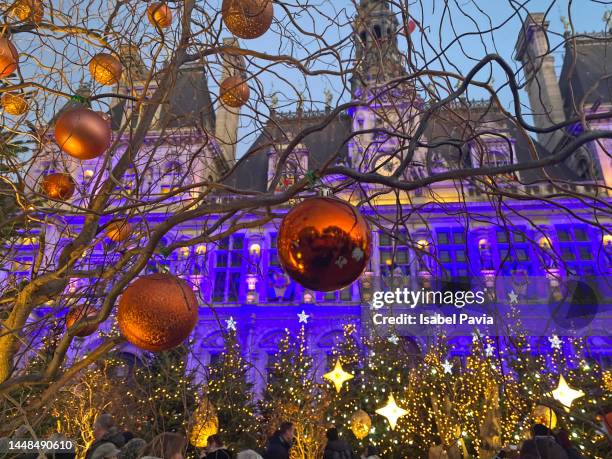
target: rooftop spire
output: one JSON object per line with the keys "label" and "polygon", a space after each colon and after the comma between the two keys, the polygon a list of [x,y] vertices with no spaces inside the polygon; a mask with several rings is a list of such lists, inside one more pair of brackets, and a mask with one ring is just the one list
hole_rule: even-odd
{"label": "rooftop spire", "polygon": [[353,32],[356,51],[356,58],[358,66],[352,80],[353,95],[361,87],[384,82],[389,79],[399,76],[405,71],[402,62],[402,56],[398,48],[398,36],[399,23],[395,13],[387,0],[362,0],[358,8],[353,27]]}

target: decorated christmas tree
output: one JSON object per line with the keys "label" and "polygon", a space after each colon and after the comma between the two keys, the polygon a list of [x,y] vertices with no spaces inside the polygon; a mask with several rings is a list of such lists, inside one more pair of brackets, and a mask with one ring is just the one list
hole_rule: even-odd
{"label": "decorated christmas tree", "polygon": [[315,380],[312,357],[309,353],[305,338],[305,326],[301,325],[297,336],[293,336],[288,329],[284,338],[279,342],[278,350],[260,405],[260,409],[266,436],[270,437],[283,421],[293,422],[295,429],[294,445],[291,450],[291,459],[304,459],[322,456],[323,451],[326,426],[323,421],[328,401],[323,397],[321,389]]}
{"label": "decorated christmas tree", "polygon": [[251,444],[255,439],[257,428],[257,423],[255,417],[255,404],[253,396],[253,385],[249,382],[248,375],[250,365],[244,358],[234,329],[229,329],[224,336],[224,349],[219,359],[210,366],[207,381],[206,396],[209,402],[215,407],[218,419],[219,431],[229,442]]}

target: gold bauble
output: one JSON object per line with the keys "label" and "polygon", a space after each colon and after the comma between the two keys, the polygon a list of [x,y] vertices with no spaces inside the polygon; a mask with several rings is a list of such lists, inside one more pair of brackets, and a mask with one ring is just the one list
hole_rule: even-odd
{"label": "gold bauble", "polygon": [[18,54],[17,50],[11,41],[11,40],[5,37],[0,37],[0,78],[4,78],[10,75],[17,70],[18,64]]}
{"label": "gold bauble", "polygon": [[324,292],[339,290],[349,285],[359,277],[367,265],[371,254],[371,234],[369,225],[357,209],[347,202],[332,198],[323,197],[307,198],[287,213],[281,224],[278,237],[278,252],[281,265],[288,275],[307,289]]}
{"label": "gold bauble", "polygon": [[207,442],[209,437],[218,433],[219,425],[219,421],[217,416],[216,409],[209,400],[204,399],[199,405],[194,413],[193,424],[189,437],[190,443],[197,448],[203,448],[207,446]]}
{"label": "gold bauble", "polygon": [[104,53],[99,53],[92,58],[89,64],[89,70],[93,79],[99,83],[105,85],[113,85],[119,82],[123,69],[121,62],[117,58],[110,54]]}
{"label": "gold bauble", "polygon": [[18,0],[15,4],[12,11],[15,17],[22,21],[29,21],[33,22],[37,24],[41,22],[44,14],[44,6],[41,0]]}
{"label": "gold bauble", "polygon": [[234,108],[239,108],[247,103],[250,95],[250,90],[246,81],[241,75],[235,75],[227,78],[220,84],[220,98],[222,103],[226,106]]}
{"label": "gold bauble", "polygon": [[57,143],[60,148],[69,155],[81,160],[86,160],[95,158],[103,154],[110,145],[112,133],[109,120],[102,114],[85,107],[80,107],[65,110],[56,121],[54,134]]}
{"label": "gold bauble", "polygon": [[[86,305],[81,305],[71,309],[66,317],[66,328],[70,329],[82,319],[87,318],[91,318],[96,316],[97,312],[93,307]],[[97,329],[97,324],[89,324],[84,328],[74,335],[80,337],[85,337],[90,335],[94,333]]]}
{"label": "gold bauble", "polygon": [[360,409],[353,414],[350,421],[350,426],[351,430],[357,439],[361,440],[368,435],[372,425],[371,419],[367,412]]}
{"label": "gold bauble", "polygon": [[59,172],[57,173],[52,173],[44,176],[41,183],[41,189],[43,194],[50,198],[63,201],[71,198],[74,193],[76,185],[70,174]]}
{"label": "gold bauble", "polygon": [[192,288],[183,280],[170,274],[157,273],[140,277],[126,288],[120,299],[117,312],[117,320],[122,334],[131,343],[140,348],[154,352],[159,352],[178,346],[186,339],[195,327],[198,317],[198,303]]}
{"label": "gold bauble", "polygon": [[270,27],[274,16],[273,9],[273,4],[272,0],[224,0],[222,4],[222,19],[229,31],[236,36],[245,39],[252,39],[262,36]]}
{"label": "gold bauble", "polygon": [[157,2],[151,4],[147,9],[147,16],[151,24],[162,29],[166,28],[170,26],[172,22],[172,11],[165,3]]}
{"label": "gold bauble", "polygon": [[532,416],[534,423],[542,424],[552,430],[556,427],[557,423],[557,417],[555,411],[551,408],[547,406],[542,405],[538,405],[533,409]]}
{"label": "gold bauble", "polygon": [[121,242],[127,240],[131,236],[133,228],[130,223],[126,220],[116,220],[108,224],[106,228],[105,233],[107,237],[111,240],[115,242]]}
{"label": "gold bauble", "polygon": [[15,116],[20,116],[27,112],[28,108],[28,104],[25,98],[18,94],[4,93],[0,99],[3,110],[8,114]]}

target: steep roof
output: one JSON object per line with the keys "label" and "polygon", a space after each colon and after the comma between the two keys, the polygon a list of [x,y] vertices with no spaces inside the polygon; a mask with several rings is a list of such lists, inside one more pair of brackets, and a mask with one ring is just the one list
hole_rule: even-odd
{"label": "steep roof", "polygon": [[[329,113],[325,111],[299,112],[284,114],[273,114],[263,131],[246,153],[244,158],[238,162],[237,167],[226,181],[227,184],[244,190],[259,191],[265,192],[267,188],[268,166],[268,155],[274,145],[287,143],[297,134],[307,128],[323,124]],[[321,129],[311,133],[304,138],[302,142],[308,152],[308,170],[314,170],[321,166],[327,159],[339,153],[338,160],[343,162],[348,156],[348,147],[346,141],[351,131],[351,118],[344,114],[335,118]]]}
{"label": "steep roof", "polygon": [[[170,93],[169,101],[161,107],[159,121],[160,125],[170,128],[190,128],[206,130],[210,132],[214,131],[215,117],[213,106],[204,68],[200,66],[189,66],[180,69],[175,83]],[[112,107],[109,113],[111,117],[112,127],[116,131],[121,125],[127,105],[127,101],[123,99]]]}
{"label": "steep roof", "polygon": [[566,116],[571,117],[575,114],[574,106],[581,103],[584,99],[588,109],[591,104],[612,103],[612,33],[599,33],[586,36],[578,36],[568,39],[566,45],[566,50],[559,82]]}

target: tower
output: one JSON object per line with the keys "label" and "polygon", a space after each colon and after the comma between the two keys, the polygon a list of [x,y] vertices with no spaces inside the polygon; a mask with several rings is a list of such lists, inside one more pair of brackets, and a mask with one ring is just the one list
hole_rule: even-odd
{"label": "tower", "polygon": [[[554,66],[554,58],[551,54],[547,34],[549,24],[543,13],[531,13],[526,19],[520,32],[515,49],[515,59],[523,64],[526,82],[526,88],[529,98],[535,126],[539,128],[546,128],[564,121],[563,103],[561,93]],[[563,133],[559,131],[550,133],[538,134],[538,139],[550,152],[562,141]]]}
{"label": "tower", "polygon": [[[418,124],[418,107],[420,103],[412,82],[408,80],[393,82],[397,79],[408,75],[404,57],[398,46],[398,37],[401,36],[397,14],[391,7],[387,0],[362,0],[358,8],[353,28],[353,40],[355,44],[355,56],[356,64],[352,80],[353,99],[363,101],[363,105],[350,111],[353,121],[353,131],[365,131],[354,136],[348,148],[353,167],[365,171],[375,170],[383,174],[392,174],[401,162],[400,152],[404,144],[405,136],[410,135]],[[402,136],[394,136],[394,132],[402,133]]]}
{"label": "tower", "polygon": [[357,98],[359,89],[372,84],[383,83],[392,78],[400,76],[405,73],[402,56],[398,48],[398,33],[399,23],[387,0],[362,0],[358,8],[353,30],[355,49],[356,68],[352,80],[352,94]]}

